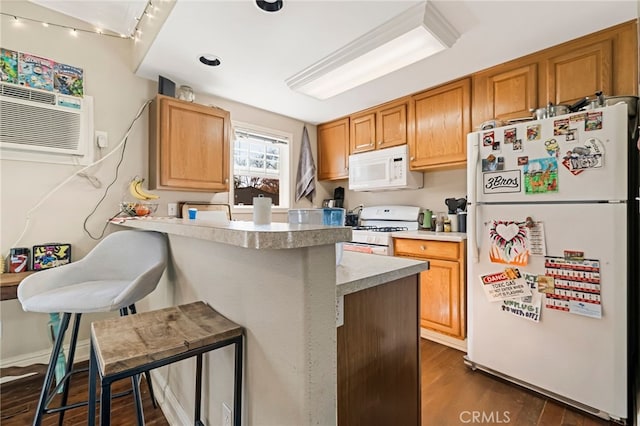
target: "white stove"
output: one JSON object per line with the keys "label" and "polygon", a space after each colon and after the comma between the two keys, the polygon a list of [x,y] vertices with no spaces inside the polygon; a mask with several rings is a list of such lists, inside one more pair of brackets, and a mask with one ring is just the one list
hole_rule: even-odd
{"label": "white stove", "polygon": [[413,206],[376,206],[372,207],[364,207],[360,214],[360,226],[352,228],[352,241],[343,245],[345,250],[384,255],[393,255],[393,248],[392,233],[401,231],[414,230],[418,230],[418,215],[421,208]]}

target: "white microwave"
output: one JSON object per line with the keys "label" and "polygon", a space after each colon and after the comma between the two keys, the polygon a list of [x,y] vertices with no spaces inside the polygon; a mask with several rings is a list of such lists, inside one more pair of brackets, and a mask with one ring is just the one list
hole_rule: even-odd
{"label": "white microwave", "polygon": [[349,156],[349,190],[358,191],[379,191],[405,189],[417,189],[423,187],[423,173],[409,171],[408,144],[399,146],[355,154]]}

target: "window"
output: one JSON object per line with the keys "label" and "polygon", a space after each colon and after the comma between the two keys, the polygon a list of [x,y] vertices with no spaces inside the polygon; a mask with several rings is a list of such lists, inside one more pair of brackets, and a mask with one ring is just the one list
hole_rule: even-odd
{"label": "window", "polygon": [[262,129],[247,125],[239,125],[234,129],[232,170],[233,186],[230,196],[234,206],[252,206],[254,197],[262,196],[271,198],[274,206],[289,208],[289,145],[290,135],[272,130]]}

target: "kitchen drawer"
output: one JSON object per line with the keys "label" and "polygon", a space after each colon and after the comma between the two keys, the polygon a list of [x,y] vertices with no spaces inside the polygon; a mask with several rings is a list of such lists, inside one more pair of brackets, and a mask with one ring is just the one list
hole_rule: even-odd
{"label": "kitchen drawer", "polygon": [[449,242],[425,240],[410,239],[394,238],[394,253],[396,256],[400,255],[424,258],[435,258],[455,260],[459,260],[463,254],[462,249],[463,245],[457,242]]}

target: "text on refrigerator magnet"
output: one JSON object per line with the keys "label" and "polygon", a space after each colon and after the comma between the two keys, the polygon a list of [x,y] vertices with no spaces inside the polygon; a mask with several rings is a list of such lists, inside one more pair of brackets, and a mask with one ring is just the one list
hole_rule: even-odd
{"label": "text on refrigerator magnet", "polygon": [[502,171],[483,173],[483,194],[504,193],[508,193],[521,192],[521,174],[520,170],[505,170],[507,171]]}

